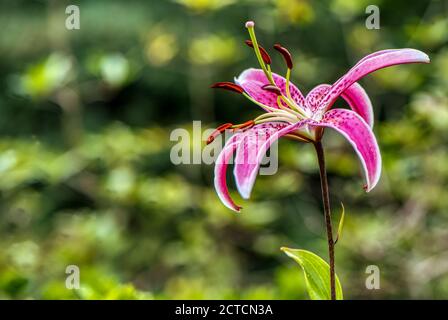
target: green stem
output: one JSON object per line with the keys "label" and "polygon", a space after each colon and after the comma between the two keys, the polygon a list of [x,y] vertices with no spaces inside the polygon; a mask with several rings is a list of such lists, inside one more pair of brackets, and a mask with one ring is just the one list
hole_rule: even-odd
{"label": "green stem", "polygon": [[330,273],[330,278],[331,300],[336,300],[335,281],[335,273],[334,250],[334,243],[332,227],[330,205],[329,193],[327,176],[325,163],[325,159],[323,147],[321,141],[319,141],[314,143],[316,151],[319,164],[322,195],[327,235],[329,255]]}

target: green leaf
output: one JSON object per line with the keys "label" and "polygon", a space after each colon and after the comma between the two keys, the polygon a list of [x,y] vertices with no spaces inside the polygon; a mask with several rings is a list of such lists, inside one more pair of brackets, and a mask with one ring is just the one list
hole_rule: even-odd
{"label": "green leaf", "polygon": [[337,243],[341,236],[344,222],[345,214],[345,209],[343,203],[341,202],[342,211],[338,227],[338,230],[335,242],[334,241],[335,245]]}
{"label": "green leaf", "polygon": [[[328,263],[315,254],[309,251],[298,249],[293,249],[282,247],[281,250],[285,252],[290,257],[296,261],[301,267],[304,273],[308,294],[312,300],[331,300],[330,285],[330,276]],[[342,287],[336,274],[336,300],[342,300],[343,298]]]}

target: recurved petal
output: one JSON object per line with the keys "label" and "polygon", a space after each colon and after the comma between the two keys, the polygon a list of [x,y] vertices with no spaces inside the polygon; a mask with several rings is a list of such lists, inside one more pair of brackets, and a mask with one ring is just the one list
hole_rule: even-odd
{"label": "recurved petal", "polygon": [[[274,108],[278,108],[277,101],[277,95],[261,88],[264,86],[270,84],[262,69],[255,69],[251,68],[244,71],[235,79],[235,83],[243,87],[247,94],[257,101],[261,103]],[[299,106],[305,106],[305,100],[301,92],[291,81],[289,85],[291,96]],[[278,74],[272,73],[274,81],[281,91],[286,95],[286,79]]]}
{"label": "recurved petal", "polygon": [[366,179],[366,184],[365,188],[367,192],[373,189],[379,180],[381,172],[381,154],[374,134],[369,125],[354,111],[343,109],[333,109],[324,114],[324,116],[317,126],[329,127],[334,129],[343,135],[348,140],[355,150],[358,155],[364,170]]}
{"label": "recurved petal", "polygon": [[295,124],[289,124],[278,122],[267,123],[255,126],[250,130],[244,133],[240,141],[236,152],[234,172],[236,183],[239,192],[243,198],[248,199],[252,190],[261,163],[267,151],[274,142],[281,137],[303,126],[309,120],[304,120]]}
{"label": "recurved petal", "polygon": [[385,54],[402,50],[404,49],[386,49],[384,50],[380,50],[372,53],[366,56],[359,60],[355,66],[363,62],[364,61],[373,57],[379,56]]}
{"label": "recurved petal", "polygon": [[227,179],[226,177],[227,167],[231,160],[241,138],[241,134],[237,133],[229,139],[223,149],[220,153],[215,163],[214,176],[214,181],[215,189],[220,199],[225,206],[234,211],[240,212],[241,207],[236,204],[232,199],[229,193],[227,185]]}
{"label": "recurved petal", "polygon": [[355,82],[355,83],[346,89],[340,96],[348,103],[350,108],[362,117],[368,125],[372,128],[374,123],[373,107],[371,101],[369,97],[365,91],[359,83]]}
{"label": "recurved petal", "polygon": [[406,48],[408,49],[393,49],[385,50],[373,53],[367,56],[362,59],[342,77],[334,83],[329,91],[321,101],[322,108],[325,108],[330,105],[349,87],[357,81],[368,74],[377,70],[391,66],[400,64],[419,63],[429,63],[430,61],[429,56],[419,50]]}

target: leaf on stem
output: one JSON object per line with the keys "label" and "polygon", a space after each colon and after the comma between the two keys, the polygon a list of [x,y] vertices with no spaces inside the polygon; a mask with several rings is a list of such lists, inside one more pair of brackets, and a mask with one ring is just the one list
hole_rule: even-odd
{"label": "leaf on stem", "polygon": [[334,242],[335,245],[337,243],[341,236],[344,222],[345,214],[345,209],[343,203],[341,202],[342,211],[338,227],[338,229],[335,241]]}
{"label": "leaf on stem", "polygon": [[[330,269],[328,263],[312,252],[305,250],[282,247],[281,250],[286,253],[289,257],[295,260],[301,267],[304,273],[306,283],[307,291],[312,301],[313,300],[331,300],[330,283]],[[343,294],[341,284],[336,274],[336,300],[343,300]]]}

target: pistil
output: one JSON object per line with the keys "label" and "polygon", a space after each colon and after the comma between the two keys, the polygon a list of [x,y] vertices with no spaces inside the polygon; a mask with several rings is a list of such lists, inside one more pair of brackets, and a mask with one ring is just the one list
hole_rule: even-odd
{"label": "pistil", "polygon": [[[269,66],[272,62],[272,61],[268,53],[267,52],[262,46],[258,46],[258,48],[260,51],[261,56],[264,63]],[[252,41],[250,40],[245,40],[245,42],[249,47],[254,48],[254,45]]]}
{"label": "pistil", "polygon": [[[271,83],[271,84],[275,85],[275,83],[272,77],[272,73],[270,71],[269,73],[270,67],[270,63],[266,64],[260,51],[260,48],[257,41],[254,28],[255,24],[253,21],[248,21],[245,26],[247,28],[252,42],[253,48],[257,57],[259,63],[266,76]],[[269,66],[269,71],[268,69]]]}
{"label": "pistil", "polygon": [[[259,46],[256,37],[254,28],[255,24],[253,21],[247,21],[246,24],[251,40],[246,40],[246,44],[254,49],[256,55],[259,63],[262,69],[271,85],[269,85],[267,90],[276,94],[279,93],[283,100],[289,108],[293,110],[299,117],[308,117],[308,115],[292,98],[290,91],[290,76],[291,70],[293,66],[292,59],[291,55],[287,49],[278,44],[274,45],[274,48],[281,53],[288,67],[286,77],[286,95],[284,95],[278,87],[273,78],[270,63],[271,65],[271,59],[267,52],[263,47]],[[278,98],[279,108],[284,109],[284,107]],[[278,90],[278,93],[273,91],[275,86]]]}

